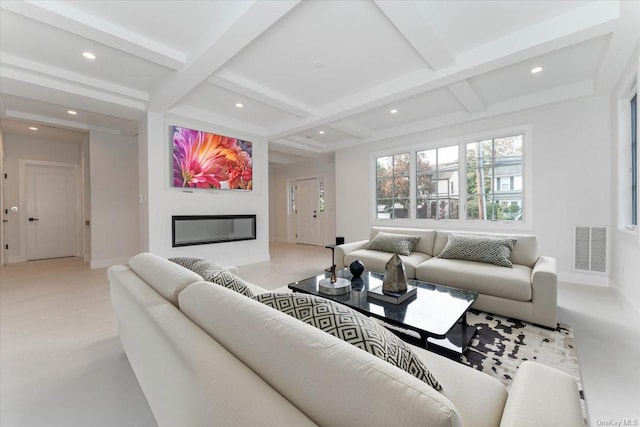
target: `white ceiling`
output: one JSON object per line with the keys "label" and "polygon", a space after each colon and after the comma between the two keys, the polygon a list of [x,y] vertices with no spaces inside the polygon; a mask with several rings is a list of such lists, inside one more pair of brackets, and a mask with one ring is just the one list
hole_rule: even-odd
{"label": "white ceiling", "polygon": [[[609,94],[640,42],[640,1],[294,1],[14,1],[0,0],[0,115],[4,132],[18,133],[32,124],[85,132],[92,129],[128,135],[137,134],[137,121],[148,111],[159,111],[174,117],[227,125],[268,138],[271,164],[288,163],[354,145],[390,139],[439,127],[595,94]],[[98,57],[93,62],[81,56],[88,49]],[[543,66],[542,73],[530,74],[533,66]],[[77,110],[77,116],[68,115],[67,109]]]}

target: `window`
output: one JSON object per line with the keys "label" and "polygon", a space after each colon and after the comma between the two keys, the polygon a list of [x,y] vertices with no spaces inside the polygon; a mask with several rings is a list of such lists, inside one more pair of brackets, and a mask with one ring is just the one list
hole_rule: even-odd
{"label": "window", "polygon": [[523,196],[522,187],[523,165],[523,135],[516,135],[507,137],[482,140],[466,144],[466,157],[467,161],[466,174],[466,192],[467,196],[466,205],[467,219],[474,220],[523,220],[522,210]]}
{"label": "window", "polygon": [[445,147],[416,152],[416,218],[445,219],[457,219],[459,208],[459,175],[458,146]]}
{"label": "window", "polygon": [[452,220],[461,222],[482,221],[513,221],[525,223],[525,189],[530,192],[530,187],[525,185],[524,167],[525,157],[525,128],[511,128],[500,133],[504,136],[471,140],[427,149],[417,146],[412,152],[386,155],[375,158],[376,202],[376,219]]}
{"label": "window", "polygon": [[631,106],[630,110],[631,114],[630,120],[631,126],[631,184],[631,224],[638,226],[638,161],[637,138],[637,93],[631,100]]}
{"label": "window", "polygon": [[410,157],[409,153],[405,153],[376,158],[376,214],[378,219],[389,218],[393,219],[398,218],[408,218],[410,205],[410,183],[409,175]]}

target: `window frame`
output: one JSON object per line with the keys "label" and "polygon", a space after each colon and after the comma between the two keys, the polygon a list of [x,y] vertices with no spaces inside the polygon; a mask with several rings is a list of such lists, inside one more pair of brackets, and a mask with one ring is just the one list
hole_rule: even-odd
{"label": "window frame", "polygon": [[[635,159],[636,171],[639,175],[640,157],[636,144],[635,158],[632,153],[632,146],[631,142],[632,132],[631,101],[635,97],[640,93],[638,78],[635,74],[624,90],[621,90],[618,95],[617,112],[617,124],[618,128],[617,137],[617,168],[618,172],[617,193],[617,229],[621,234],[640,246],[640,225],[632,223],[632,210],[633,197],[632,187],[635,183],[636,191],[636,204],[637,222],[640,222],[640,180],[640,176],[636,176],[634,181],[632,173],[633,161]],[[640,124],[636,103],[635,129],[637,138]]]}
{"label": "window frame", "polygon": [[[453,227],[462,229],[491,230],[516,230],[529,231],[533,229],[533,217],[534,207],[532,174],[533,164],[533,126],[529,123],[508,127],[489,130],[450,138],[424,141],[406,144],[400,143],[396,144],[391,148],[370,153],[370,191],[372,203],[370,207],[371,223],[375,225],[390,225],[399,226],[427,228],[441,228],[447,224]],[[465,196],[467,191],[465,175],[467,167],[466,144],[484,139],[497,139],[515,135],[523,134],[522,192],[523,220],[483,220],[467,219],[467,201]],[[459,153],[458,164],[460,178],[458,185],[459,202],[458,219],[444,219],[416,218],[417,185],[416,170],[416,152],[447,147],[453,145],[458,146]],[[410,166],[409,170],[410,186],[410,205],[408,218],[377,218],[376,193],[376,164],[379,157],[390,156],[410,152]]]}

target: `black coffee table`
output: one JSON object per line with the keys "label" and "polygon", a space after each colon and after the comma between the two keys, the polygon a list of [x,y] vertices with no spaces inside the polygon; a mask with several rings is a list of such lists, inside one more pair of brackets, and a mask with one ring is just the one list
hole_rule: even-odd
{"label": "black coffee table", "polygon": [[[367,297],[367,290],[382,285],[383,274],[365,271],[361,278],[352,280],[352,291],[343,295],[328,295],[320,293],[318,289],[318,281],[330,277],[330,273],[325,273],[289,284],[288,287],[294,291],[323,297],[346,305],[364,314],[381,320],[390,326],[390,330],[409,342],[446,355],[461,355],[466,349],[477,329],[466,322],[466,313],[477,298],[477,292],[458,289],[410,279],[407,284],[417,286],[417,296],[399,304],[388,303]],[[343,269],[336,272],[337,277],[352,279],[349,269]]]}

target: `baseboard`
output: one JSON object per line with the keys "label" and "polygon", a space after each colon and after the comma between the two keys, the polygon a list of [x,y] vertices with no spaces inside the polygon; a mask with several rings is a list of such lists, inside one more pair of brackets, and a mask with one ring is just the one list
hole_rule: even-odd
{"label": "baseboard", "polygon": [[121,264],[127,264],[130,258],[131,257],[124,257],[122,258],[116,258],[100,260],[92,260],[90,264],[91,268],[93,269],[110,267],[111,266]]}
{"label": "baseboard", "polygon": [[7,264],[14,263],[26,262],[26,258],[25,260],[22,256],[17,255],[19,256],[9,256],[7,259]]}
{"label": "baseboard", "polygon": [[591,285],[591,286],[595,286],[610,287],[610,278],[605,275],[593,274],[589,274],[573,272],[558,272],[557,277],[558,277],[558,281],[571,283]]}

